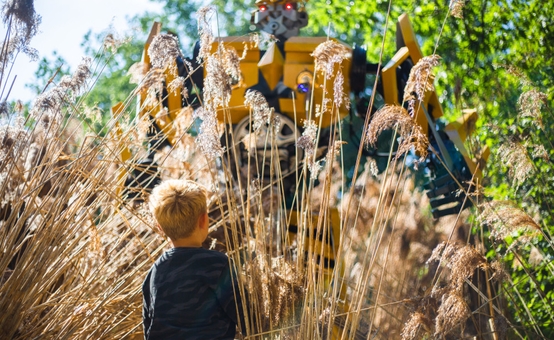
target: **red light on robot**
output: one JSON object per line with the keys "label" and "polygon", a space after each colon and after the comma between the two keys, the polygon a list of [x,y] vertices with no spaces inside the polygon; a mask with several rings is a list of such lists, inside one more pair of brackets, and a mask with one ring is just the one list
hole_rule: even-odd
{"label": "red light on robot", "polygon": [[289,3],[288,2],[285,6],[286,11],[287,10],[289,10],[293,9],[293,5]]}
{"label": "red light on robot", "polygon": [[259,6],[260,13],[261,12],[265,12],[267,10],[267,6],[263,5]]}

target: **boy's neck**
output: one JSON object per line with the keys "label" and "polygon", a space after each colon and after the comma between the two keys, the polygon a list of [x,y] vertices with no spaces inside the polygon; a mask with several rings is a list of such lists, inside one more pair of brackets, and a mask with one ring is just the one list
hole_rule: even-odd
{"label": "boy's neck", "polygon": [[198,248],[202,247],[202,242],[199,242],[199,240],[190,238],[181,238],[183,239],[171,240],[174,248],[181,247],[185,247]]}

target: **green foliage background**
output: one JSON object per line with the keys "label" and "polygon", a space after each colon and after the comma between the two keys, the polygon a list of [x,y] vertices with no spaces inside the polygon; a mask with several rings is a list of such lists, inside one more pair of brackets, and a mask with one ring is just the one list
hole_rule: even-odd
{"label": "green foliage background", "polygon": [[[477,153],[482,146],[488,145],[493,153],[488,162],[485,193],[488,198],[513,200],[537,221],[544,230],[543,235],[515,252],[504,244],[489,243],[489,257],[503,258],[512,278],[505,288],[509,295],[521,295],[522,299],[507,299],[513,311],[512,322],[532,329],[532,323],[538,326],[546,338],[554,338],[552,320],[554,300],[553,249],[551,236],[554,232],[554,177],[552,163],[554,155],[552,132],[554,117],[550,107],[553,97],[554,74],[552,58],[554,54],[554,2],[538,0],[467,1],[463,10],[463,20],[449,16],[449,1],[398,0],[393,2],[387,23],[388,1],[325,0],[307,3],[310,23],[302,35],[331,35],[351,44],[363,45],[367,48],[369,61],[378,62],[382,51],[385,64],[395,52],[395,20],[401,13],[408,13],[425,55],[435,52],[442,57],[442,63],[436,71],[435,85],[448,119],[458,118],[463,108],[477,108],[480,116],[477,131],[468,144],[470,151]],[[111,106],[127,97],[133,88],[126,73],[131,65],[140,60],[145,36],[153,21],[162,21],[164,29],[173,31],[180,37],[184,54],[191,55],[193,43],[198,39],[195,12],[201,5],[199,1],[174,0],[151,0],[165,5],[162,15],[146,13],[131,20],[132,24],[140,26],[144,34],[123,45],[115,55],[102,48],[103,35],[88,34],[84,39],[83,45],[88,55],[96,58],[98,66],[106,63],[105,69],[99,70],[95,86],[85,100],[89,106],[99,106],[107,116]],[[247,35],[253,29],[249,22],[253,1],[216,0],[212,3],[217,7],[219,28],[221,35]],[[532,162],[534,170],[524,182],[516,183],[508,174],[515,164],[507,164],[495,151],[510,140],[516,140],[526,145],[528,159]],[[547,95],[540,112],[544,127],[538,128],[533,118],[522,117],[517,103],[521,93],[534,88]],[[63,62],[63,57],[55,55],[53,60],[43,59],[36,74],[37,81],[34,87],[38,94]],[[545,257],[539,265],[533,266],[527,262],[533,245]],[[533,150],[542,145],[548,154],[547,158],[533,157]],[[57,75],[67,74],[69,70],[63,65]],[[516,67],[521,74],[506,71]],[[516,265],[515,254],[520,258],[521,266]],[[484,227],[487,234],[486,226],[476,225],[476,231]],[[385,49],[381,51],[386,30]],[[527,307],[532,314],[524,312]],[[524,77],[528,82],[522,83]]]}

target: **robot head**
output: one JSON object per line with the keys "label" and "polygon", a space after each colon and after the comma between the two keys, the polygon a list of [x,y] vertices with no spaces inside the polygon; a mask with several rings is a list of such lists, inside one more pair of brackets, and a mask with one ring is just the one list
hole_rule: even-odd
{"label": "robot head", "polygon": [[261,30],[271,34],[283,41],[291,37],[298,35],[299,29],[306,26],[308,22],[308,16],[304,9],[304,2],[300,3],[296,0],[257,0],[256,3],[258,9],[252,12],[251,23]]}

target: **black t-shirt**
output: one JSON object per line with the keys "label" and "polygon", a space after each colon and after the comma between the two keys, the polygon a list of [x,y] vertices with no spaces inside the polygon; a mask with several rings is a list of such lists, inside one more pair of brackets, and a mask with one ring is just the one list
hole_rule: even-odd
{"label": "black t-shirt", "polygon": [[201,248],[174,248],[167,251],[158,259],[150,270],[143,284],[143,322],[145,339],[151,340],[160,339],[185,339],[189,340],[200,339],[204,340],[213,339],[234,339],[237,321],[237,307],[242,310],[238,288],[232,279],[228,259],[225,254]]}

